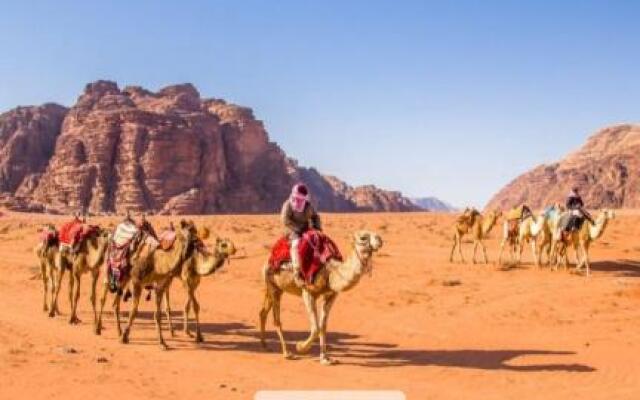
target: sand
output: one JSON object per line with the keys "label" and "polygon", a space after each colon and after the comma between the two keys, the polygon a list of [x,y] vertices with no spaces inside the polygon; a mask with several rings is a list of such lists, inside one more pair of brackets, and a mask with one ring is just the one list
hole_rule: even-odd
{"label": "sand", "polygon": [[[231,238],[240,250],[229,266],[203,281],[199,293],[205,343],[198,345],[178,331],[175,338],[166,335],[171,351],[159,350],[151,317],[153,302],[144,302],[127,346],[118,342],[110,308],[102,336],[94,336],[88,288],[89,276],[85,274],[78,313],[83,323],[74,327],[67,324],[68,307],[66,279],[59,304],[63,315],[50,320],[42,310],[41,282],[33,248],[37,241],[36,229],[40,222],[64,222],[64,217],[7,213],[0,220],[0,398],[63,399],[112,398],[250,399],[259,389],[400,389],[411,399],[538,399],[543,398],[640,399],[640,212],[622,212],[592,249],[592,274],[590,278],[564,271],[536,270],[527,249],[524,266],[501,268],[496,265],[451,264],[447,262],[453,216],[444,214],[390,214],[324,215],[325,228],[346,253],[349,233],[361,227],[376,230],[386,243],[376,258],[372,277],[365,277],[355,289],[339,296],[330,319],[329,346],[339,365],[327,367],[317,363],[317,351],[289,362],[281,357],[271,320],[268,325],[270,352],[261,351],[256,334],[257,314],[262,298],[259,270],[280,231],[277,216],[227,216],[195,217],[196,222],[209,226],[216,235]],[[284,301],[283,322],[289,344],[307,334],[308,324],[300,299],[288,296]],[[172,308],[180,311],[185,296],[178,283],[172,287]],[[491,262],[498,256],[498,228],[487,242]],[[168,217],[151,218],[156,226],[166,225]],[[471,244],[465,243],[465,253],[470,259]],[[103,225],[116,219],[98,219]]]}

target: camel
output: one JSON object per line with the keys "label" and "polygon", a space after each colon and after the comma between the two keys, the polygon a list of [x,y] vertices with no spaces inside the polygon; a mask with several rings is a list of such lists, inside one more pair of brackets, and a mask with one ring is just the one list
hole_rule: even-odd
{"label": "camel", "polygon": [[[586,277],[590,276],[590,266],[588,254],[591,243],[601,237],[606,229],[609,221],[615,217],[614,211],[606,209],[605,208],[595,220],[594,225],[585,220],[580,229],[565,235],[561,232],[555,231],[552,243],[552,256],[555,261],[554,270],[557,270],[558,266],[562,260],[565,270],[568,266],[567,254],[569,245],[572,245],[575,251],[577,260],[576,271],[580,271],[582,267],[586,267]],[[581,251],[582,257],[579,256]]]}
{"label": "camel", "polygon": [[[56,264],[59,251],[57,237],[53,242],[49,243],[47,239],[40,242],[34,249],[40,264],[41,275],[43,282],[43,311],[48,312],[51,306],[52,316],[60,313],[54,300],[54,295],[56,291],[55,285],[57,281],[56,275],[58,271]],[[47,231],[54,232],[57,236],[57,231],[53,224],[45,224],[39,232]],[[50,294],[50,304],[47,300]],[[51,287],[49,291],[49,283]]]}
{"label": "camel", "polygon": [[[280,316],[282,294],[287,293],[302,297],[310,322],[310,333],[307,339],[296,344],[297,352],[301,354],[308,353],[315,340],[319,337],[320,343],[320,364],[325,365],[333,364],[333,360],[328,356],[326,342],[327,321],[332,307],[339,293],[347,291],[355,287],[364,273],[371,270],[372,255],[382,247],[382,240],[378,234],[368,231],[359,231],[353,234],[353,251],[345,261],[330,260],[318,272],[312,284],[307,286],[304,290],[295,283],[293,272],[293,266],[289,263],[282,266],[278,271],[274,271],[268,264],[263,267],[263,278],[265,286],[263,305],[259,313],[261,346],[266,349],[265,334],[265,325],[269,312],[273,309],[273,320],[280,342],[283,356],[287,359],[292,358],[285,342]],[[319,316],[316,309],[316,302],[322,298],[321,308]]]}
{"label": "camel", "polygon": [[[122,331],[120,317],[121,292],[117,292],[114,302],[114,311],[118,333],[121,343],[125,344],[129,342],[129,337],[138,309],[143,288],[147,286],[154,286],[156,307],[154,318],[160,346],[164,349],[168,349],[162,334],[161,321],[161,305],[164,294],[174,277],[179,275],[184,261],[191,257],[197,243],[196,229],[193,223],[182,220],[179,227],[176,231],[176,240],[172,247],[166,251],[160,248],[153,249],[147,242],[141,244],[142,248],[135,252],[129,260],[131,269],[122,287],[131,287],[133,294],[133,302],[126,327]],[[95,327],[95,333],[100,335],[102,328],[102,315],[109,287],[106,281],[102,293],[99,315]]]}
{"label": "camel", "polygon": [[502,212],[498,209],[491,211],[486,218],[475,209],[466,209],[462,216],[458,218],[454,227],[453,244],[450,254],[449,262],[453,262],[454,253],[457,246],[459,257],[462,263],[465,263],[461,247],[462,243],[462,237],[470,232],[474,243],[472,262],[476,264],[476,255],[478,246],[482,248],[484,263],[487,264],[488,262],[486,247],[483,242],[495,225]]}
{"label": "camel", "polygon": [[[99,268],[103,261],[108,241],[109,231],[99,228],[89,236],[85,238],[73,254],[68,248],[61,249],[58,245],[40,249],[41,269],[46,268],[48,279],[51,283],[51,303],[49,307],[49,318],[60,314],[58,307],[58,299],[63,277],[66,270],[70,270],[69,283],[69,300],[71,308],[69,323],[76,324],[80,322],[77,316],[77,308],[80,292],[80,279],[83,272],[91,271],[93,280],[90,300],[92,304],[95,320],[96,314],[96,295],[95,290],[99,272]],[[46,296],[46,280],[45,285],[45,298]]]}
{"label": "camel", "polygon": [[[550,249],[551,237],[551,230],[549,222],[550,216],[548,212],[543,212],[538,217],[530,216],[520,223],[519,227],[517,240],[518,252],[517,264],[520,264],[525,243],[530,243],[535,265],[539,268],[542,252],[546,249]],[[547,251],[547,261],[549,258],[549,254]],[[502,246],[501,251],[502,254]]]}
{"label": "camel", "polygon": [[62,262],[67,264],[70,271],[70,277],[69,296],[71,304],[71,314],[69,320],[69,324],[77,324],[81,322],[77,315],[77,310],[80,293],[80,285],[82,275],[87,272],[91,272],[91,287],[90,300],[94,316],[94,324],[97,319],[96,296],[96,291],[100,268],[103,263],[109,239],[110,233],[108,230],[99,228],[97,232],[84,240],[77,252],[75,256],[65,251],[60,252],[60,258]]}
{"label": "camel", "polygon": [[[223,266],[225,261],[237,251],[234,245],[229,239],[223,239],[217,238],[213,254],[198,248],[184,263],[181,272],[179,276],[182,282],[188,297],[184,305],[183,320],[183,330],[186,335],[191,336],[188,326],[189,311],[193,308],[195,319],[195,339],[197,343],[203,342],[199,321],[199,314],[200,306],[195,294],[202,277],[211,275]],[[167,313],[170,314],[170,307],[169,288],[165,292],[165,299],[167,307]],[[173,327],[170,328],[173,333]]]}

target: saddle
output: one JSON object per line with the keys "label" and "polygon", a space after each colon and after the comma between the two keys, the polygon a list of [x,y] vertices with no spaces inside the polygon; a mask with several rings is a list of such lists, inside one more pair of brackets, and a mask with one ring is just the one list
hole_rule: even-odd
{"label": "saddle", "polygon": [[[340,261],[344,260],[336,244],[326,235],[320,231],[316,230],[308,230],[301,238],[297,249],[300,262],[300,270],[302,277],[306,283],[311,284],[314,280],[317,273],[329,260],[334,259]],[[278,240],[272,248],[271,255],[268,262],[270,269],[277,272],[281,269],[282,265],[291,261],[291,245],[288,237],[284,236]]]}
{"label": "saddle", "polygon": [[70,249],[74,254],[83,242],[88,238],[98,232],[99,228],[98,226],[86,224],[76,219],[75,219],[62,225],[58,234],[60,249]]}
{"label": "saddle", "polygon": [[167,229],[161,232],[158,238],[160,248],[164,250],[168,250],[172,248],[174,244],[176,239],[176,235],[175,231]]}
{"label": "saddle", "polygon": [[117,226],[109,242],[107,257],[107,268],[110,291],[115,292],[122,289],[122,285],[128,276],[131,268],[129,261],[129,257],[139,252],[144,244],[149,245],[152,252],[159,244],[157,240],[145,230],[141,229],[131,221],[124,221]]}

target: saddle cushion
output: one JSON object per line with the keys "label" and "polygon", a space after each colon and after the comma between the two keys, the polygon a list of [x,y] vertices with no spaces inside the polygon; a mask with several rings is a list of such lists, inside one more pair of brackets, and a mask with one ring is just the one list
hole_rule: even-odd
{"label": "saddle cushion", "polygon": [[158,239],[160,247],[164,250],[168,250],[172,248],[174,244],[176,239],[176,235],[175,231],[169,230],[165,230],[160,233]]}
{"label": "saddle cushion", "polygon": [[128,221],[126,221],[119,224],[118,225],[115,230],[112,237],[112,241],[119,247],[123,246],[131,241],[136,235],[139,231],[138,227],[135,224]]}
{"label": "saddle cushion", "polygon": [[79,242],[83,229],[83,225],[81,221],[76,220],[72,220],[62,225],[59,232],[60,243],[70,246],[73,246]]}
{"label": "saddle cushion", "polygon": [[[301,273],[304,280],[308,283],[312,283],[317,273],[329,260],[334,259],[340,261],[344,260],[336,244],[326,235],[320,231],[314,230],[308,230],[302,237],[299,242],[298,249]],[[272,270],[278,271],[283,264],[291,261],[290,247],[290,243],[287,237],[281,237],[273,247],[269,261],[269,265]]]}

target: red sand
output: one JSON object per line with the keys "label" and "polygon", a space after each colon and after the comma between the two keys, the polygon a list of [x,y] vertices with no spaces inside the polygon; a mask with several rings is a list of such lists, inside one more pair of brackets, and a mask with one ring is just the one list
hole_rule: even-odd
{"label": "red sand", "polygon": [[[258,389],[402,389],[410,399],[538,399],[543,398],[640,399],[640,214],[628,211],[612,222],[604,236],[592,248],[592,278],[560,271],[536,270],[527,251],[524,266],[503,270],[495,265],[448,264],[452,216],[439,214],[373,214],[324,216],[326,230],[348,254],[347,235],[358,228],[369,228],[381,234],[386,244],[375,260],[374,273],[353,290],[340,296],[331,315],[329,341],[332,354],[341,364],[325,368],[316,361],[317,352],[290,362],[281,358],[270,320],[268,328],[271,352],[261,352],[256,333],[257,312],[262,298],[259,269],[268,257],[268,248],[281,233],[276,216],[234,216],[196,217],[196,222],[210,226],[214,235],[231,238],[241,250],[235,260],[218,274],[205,279],[199,290],[205,344],[197,345],[179,331],[174,339],[167,335],[170,351],[160,351],[151,319],[152,302],[143,303],[128,346],[117,342],[110,308],[102,337],[94,336],[88,294],[88,275],[83,280],[79,327],[67,325],[68,305],[66,279],[59,304],[64,315],[51,320],[41,310],[41,283],[33,250],[38,223],[52,221],[59,225],[65,218],[9,213],[0,219],[0,399],[174,398],[199,398],[250,399]],[[284,302],[283,323],[291,344],[307,333],[308,325],[300,299],[288,296]],[[174,311],[182,309],[182,286],[176,283],[171,291]],[[488,242],[491,261],[496,261],[498,228]],[[167,223],[168,218],[152,218],[157,227]],[[465,255],[470,258],[471,245],[466,244]],[[460,281],[460,285],[444,285],[450,281]]]}

